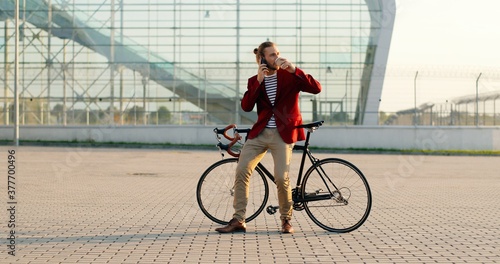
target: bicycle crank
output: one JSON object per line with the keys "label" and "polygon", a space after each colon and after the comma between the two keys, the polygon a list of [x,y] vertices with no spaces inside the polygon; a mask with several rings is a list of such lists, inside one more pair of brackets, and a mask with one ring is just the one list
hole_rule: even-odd
{"label": "bicycle crank", "polygon": [[301,211],[305,209],[304,207],[304,203],[302,202],[294,202],[293,207],[293,209],[297,211]]}

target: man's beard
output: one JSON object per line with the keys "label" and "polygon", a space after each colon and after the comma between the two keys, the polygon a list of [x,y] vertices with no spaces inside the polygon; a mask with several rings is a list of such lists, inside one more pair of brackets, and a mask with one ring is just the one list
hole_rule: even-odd
{"label": "man's beard", "polygon": [[267,68],[274,71],[278,70],[278,69],[268,64],[267,63]]}

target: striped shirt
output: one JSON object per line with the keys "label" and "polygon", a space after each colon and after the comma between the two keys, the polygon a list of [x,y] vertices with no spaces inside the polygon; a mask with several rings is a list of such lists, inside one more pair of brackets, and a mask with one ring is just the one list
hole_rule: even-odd
{"label": "striped shirt", "polygon": [[[274,106],[277,90],[277,73],[274,74],[269,76],[265,76],[265,84],[266,92],[271,103]],[[277,127],[274,115],[273,115],[268,122],[266,126],[266,127],[271,128],[275,128]]]}

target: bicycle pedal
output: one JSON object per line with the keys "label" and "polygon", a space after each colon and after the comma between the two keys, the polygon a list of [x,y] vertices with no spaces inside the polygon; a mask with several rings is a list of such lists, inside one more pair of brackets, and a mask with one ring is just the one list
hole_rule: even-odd
{"label": "bicycle pedal", "polygon": [[278,208],[280,207],[278,206],[273,206],[271,205],[266,208],[266,212],[271,215],[275,214],[276,213]]}

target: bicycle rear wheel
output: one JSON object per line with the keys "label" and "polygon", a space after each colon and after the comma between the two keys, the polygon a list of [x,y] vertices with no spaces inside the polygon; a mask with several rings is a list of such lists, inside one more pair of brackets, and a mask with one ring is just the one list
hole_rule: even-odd
{"label": "bicycle rear wheel", "polygon": [[[196,192],[198,205],[202,211],[208,218],[217,223],[224,225],[232,219],[234,211],[233,207],[234,195],[234,179],[238,159],[234,158],[230,158],[219,161],[210,166],[202,175],[198,183]],[[269,187],[264,175],[258,167],[250,177],[249,198],[248,202],[245,221],[248,222],[252,220],[260,214],[266,205],[269,195]]]}
{"label": "bicycle rear wheel", "polygon": [[323,196],[326,199],[304,202],[304,208],[309,216],[317,225],[326,230],[333,232],[343,233],[353,231],[362,225],[368,217],[371,207],[372,201],[371,192],[367,181],[361,171],[352,164],[344,160],[333,158],[329,158],[320,161],[309,168],[304,177],[302,188],[302,194],[304,199]]}

